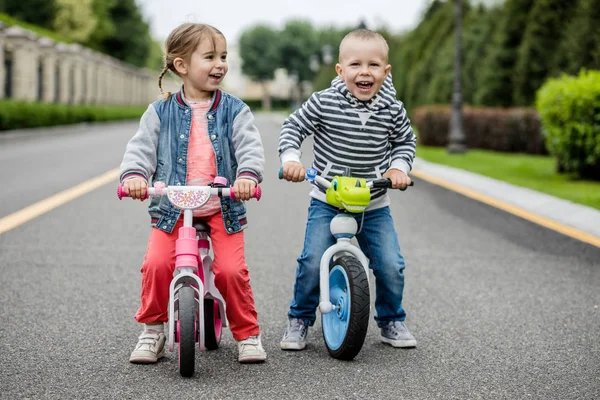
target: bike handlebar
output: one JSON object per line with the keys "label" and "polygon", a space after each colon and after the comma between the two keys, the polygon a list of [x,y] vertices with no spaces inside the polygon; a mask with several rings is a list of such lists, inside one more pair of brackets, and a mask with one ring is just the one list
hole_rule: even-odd
{"label": "bike handlebar", "polygon": [[[325,189],[329,188],[331,186],[331,182],[325,178],[318,175],[316,169],[312,168],[306,169],[305,180],[315,183]],[[372,188],[387,188],[392,189],[392,181],[388,178],[382,178],[374,180],[367,181],[367,187]],[[283,167],[280,167],[278,175],[279,179],[283,179]],[[414,186],[414,181],[411,180],[411,183],[407,186]],[[406,190],[406,188],[402,189],[397,189],[402,191]]]}
{"label": "bike handlebar", "polygon": [[[210,187],[211,196],[216,195],[229,197],[233,200],[237,200],[234,192],[233,187],[192,186],[172,186],[171,190],[196,188],[200,190],[204,190],[208,187]],[[166,196],[169,190],[169,186],[160,185],[157,183],[152,187],[148,187],[146,191],[146,195],[144,199],[148,199],[150,196],[157,197]],[[122,184],[119,184],[117,190],[117,195],[120,201],[124,197],[132,197],[127,194],[123,188]],[[259,184],[257,185],[252,196],[254,198],[258,201],[262,196],[262,190]]]}

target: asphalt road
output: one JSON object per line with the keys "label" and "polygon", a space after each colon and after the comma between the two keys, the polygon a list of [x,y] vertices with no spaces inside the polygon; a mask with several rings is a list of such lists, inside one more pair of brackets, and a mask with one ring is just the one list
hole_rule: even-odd
{"label": "asphalt road", "polygon": [[[117,199],[113,182],[0,235],[0,398],[5,399],[210,399],[357,399],[600,399],[600,250],[441,188],[419,181],[409,191],[393,193],[391,207],[407,263],[405,298],[408,326],[419,341],[416,350],[394,349],[379,343],[376,325],[372,320],[364,347],[354,362],[344,362],[328,357],[318,322],[309,332],[309,349],[294,353],[279,351],[278,344],[286,322],[286,313],[295,274],[295,260],[301,250],[310,186],[279,181],[276,147],[281,115],[257,115],[267,155],[263,200],[248,202],[250,227],[246,230],[247,256],[268,361],[259,365],[240,365],[230,332],[226,329],[220,350],[198,355],[195,376],[189,380],[179,377],[175,354],[150,367],[127,363],[141,327],[132,318],[139,304],[140,267],[149,233],[145,203]],[[126,142],[136,129],[136,123],[119,123],[37,131],[24,134],[0,134],[0,218],[109,170],[119,165]],[[309,147],[305,146],[305,162],[311,158]]]}

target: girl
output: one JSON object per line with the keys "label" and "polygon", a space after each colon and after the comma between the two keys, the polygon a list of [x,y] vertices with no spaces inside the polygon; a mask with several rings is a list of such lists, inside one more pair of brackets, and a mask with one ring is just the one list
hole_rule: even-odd
{"label": "girl", "polygon": [[[236,199],[250,200],[256,186],[262,179],[264,164],[264,153],[260,136],[249,107],[239,99],[220,90],[219,86],[228,71],[226,40],[221,32],[209,25],[186,23],[173,30],[165,42],[165,67],[159,76],[158,85],[162,94],[162,78],[169,70],[184,80],[181,90],[175,94],[167,93],[164,98],[151,104],[143,115],[137,132],[128,143],[121,166],[120,179],[126,192],[135,199],[145,199],[147,182],[151,179],[164,182],[168,185],[206,185],[212,182],[215,176],[222,176],[233,182]],[[226,311],[232,334],[238,345],[239,362],[262,362],[267,358],[261,343],[258,322],[244,251],[244,229],[247,223],[244,203],[216,197],[203,207],[195,211],[194,216],[206,220],[210,227],[214,258],[215,283],[227,303]],[[133,363],[154,363],[165,354],[165,338],[163,325],[168,319],[169,284],[174,272],[176,232],[182,224],[181,212],[170,204],[166,198],[153,198],[149,206],[152,228],[146,254],[141,268],[142,276],[141,306],[134,318],[145,326],[129,360]]]}

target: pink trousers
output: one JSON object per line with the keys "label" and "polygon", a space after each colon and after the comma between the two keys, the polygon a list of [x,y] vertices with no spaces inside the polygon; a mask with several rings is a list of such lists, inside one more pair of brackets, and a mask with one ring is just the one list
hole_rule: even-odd
{"label": "pink trousers", "polygon": [[[215,275],[215,284],[225,300],[226,304],[226,312],[232,334],[236,342],[260,334],[248,269],[245,259],[244,246],[244,231],[230,235],[226,232],[220,212],[206,220],[211,230],[211,240],[214,256],[212,268]],[[178,236],[178,229],[184,224],[181,218],[175,226],[173,233],[169,234],[156,228],[152,229],[145,257],[141,270],[142,276],[141,305],[134,318],[141,323],[168,322],[169,285],[172,279],[175,265],[175,242]]]}

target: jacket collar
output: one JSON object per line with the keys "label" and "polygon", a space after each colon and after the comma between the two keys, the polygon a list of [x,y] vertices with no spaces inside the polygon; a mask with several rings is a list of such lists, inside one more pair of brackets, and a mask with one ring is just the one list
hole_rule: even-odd
{"label": "jacket collar", "polygon": [[331,81],[331,87],[339,93],[348,103],[351,107],[368,111],[376,111],[391,106],[396,100],[396,91],[393,85],[391,73],[389,73],[385,79],[381,88],[377,94],[371,99],[367,101],[361,101],[351,94],[344,81],[337,77]]}
{"label": "jacket collar", "polygon": [[[220,89],[217,89],[214,93],[212,101],[212,104],[208,112],[212,112],[216,110],[220,102],[222,97],[222,93]],[[184,91],[183,84],[181,88],[176,94],[176,101],[183,107],[189,107],[190,105],[184,96]]]}

